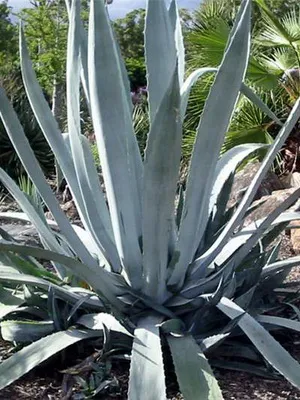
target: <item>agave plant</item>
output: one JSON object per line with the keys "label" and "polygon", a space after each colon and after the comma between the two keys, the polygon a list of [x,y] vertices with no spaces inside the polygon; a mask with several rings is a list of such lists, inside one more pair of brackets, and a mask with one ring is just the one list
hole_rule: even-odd
{"label": "agave plant", "polygon": [[[233,208],[226,208],[236,167],[246,158],[266,145],[256,144],[240,145],[219,156],[227,130],[241,90],[274,119],[279,119],[243,84],[249,56],[251,0],[243,0],[232,29],[221,64],[218,68],[199,123],[186,188],[176,195],[181,155],[182,127],[191,87],[208,69],[198,69],[185,79],[184,49],[176,1],[172,0],[168,9],[163,1],[148,0],[146,16],[145,41],[148,81],[149,120],[150,126],[143,161],[133,127],[130,88],[124,65],[108,16],[104,1],[91,0],[88,39],[80,20],[80,0],[73,0],[71,6],[67,0],[70,17],[67,64],[68,135],[62,136],[38,85],[20,29],[20,51],[23,79],[32,109],[69,185],[84,228],[70,224],[60,208],[40,169],[17,118],[4,92],[0,90],[0,116],[27,172],[38,193],[53,215],[55,221],[47,221],[41,211],[1,169],[0,176],[3,183],[20,204],[24,214],[0,214],[7,217],[30,221],[40,235],[42,247],[23,246],[2,231],[0,245],[1,266],[0,276],[8,301],[0,299],[6,308],[1,327],[11,332],[10,327],[22,328],[9,311],[15,312],[24,299],[18,290],[19,285],[43,290],[45,294],[51,289],[61,299],[72,305],[83,314],[73,318],[70,326],[54,326],[54,317],[50,315],[51,332],[39,332],[40,338],[0,364],[0,389],[6,386],[49,357],[67,347],[82,340],[103,335],[107,329],[127,336],[132,342],[128,399],[166,399],[166,389],[163,352],[169,347],[181,392],[186,400],[207,399],[222,399],[222,394],[209,362],[218,366],[218,352],[225,357],[232,354],[241,358],[240,368],[251,368],[258,373],[268,375],[276,371],[300,388],[300,365],[275,339],[268,331],[283,329],[300,330],[300,322],[275,315],[276,296],[285,292],[282,283],[292,267],[300,263],[300,257],[278,261],[278,244],[272,244],[280,231],[292,220],[300,219],[299,211],[287,211],[299,196],[299,189],[266,218],[244,227],[244,219],[253,208],[252,201],[259,186],[281,146],[300,116],[300,100],[296,103],[273,144],[269,146],[263,163],[239,204]],[[93,122],[105,185],[107,204],[103,194],[88,143],[80,131],[80,77]],[[39,262],[39,258],[52,262],[52,272],[47,271]],[[229,359],[222,367],[237,368]],[[30,323],[30,331],[43,320],[35,318],[36,324]],[[263,360],[265,368],[256,367]],[[250,340],[246,345],[243,341],[245,336]],[[272,309],[267,301],[273,299]]]}

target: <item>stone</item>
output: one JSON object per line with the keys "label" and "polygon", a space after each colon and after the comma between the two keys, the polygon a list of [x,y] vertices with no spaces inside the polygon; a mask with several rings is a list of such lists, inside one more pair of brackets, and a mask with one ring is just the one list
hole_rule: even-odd
{"label": "stone", "polygon": [[290,239],[292,246],[293,249],[296,255],[299,255],[300,253],[300,220],[295,220],[297,221],[292,221],[290,222],[290,226],[292,226],[295,228],[290,229]]}
{"label": "stone", "polygon": [[[39,236],[37,232],[34,227],[30,224],[26,224],[20,223],[16,224],[8,223],[7,221],[3,221],[5,222],[1,223],[1,228],[7,233],[15,239],[19,244],[31,246],[36,247],[40,246],[40,243]],[[1,238],[1,233],[0,236]]]}
{"label": "stone", "polygon": [[298,172],[294,172],[293,174],[292,172],[291,181],[291,186],[296,188],[300,188],[300,173]]}
{"label": "stone", "polygon": [[[70,200],[63,204],[61,204],[61,208],[70,220],[72,222],[76,222],[80,219],[74,202],[72,201],[74,200]],[[54,219],[51,212],[49,211],[48,210],[45,214],[45,216],[47,219],[54,220]]]}
{"label": "stone", "polygon": [[[266,217],[279,206],[285,200],[298,189],[296,188],[288,188],[290,189],[279,190],[275,191],[270,195],[262,197],[261,199],[254,202],[253,201],[253,205],[258,204],[261,202],[263,203],[247,217],[245,221],[244,226],[246,226],[253,222]],[[295,254],[300,254],[300,220],[298,220],[289,222],[290,228],[280,235],[282,240],[287,233],[290,240],[290,246]],[[288,209],[290,210],[295,210],[300,207],[300,199],[298,199],[293,206]]]}
{"label": "stone", "polygon": [[[245,191],[251,183],[261,164],[258,162],[252,162],[247,164],[244,168],[235,175],[231,196],[228,203],[229,207],[234,205],[238,201],[241,199]],[[265,196],[271,195],[275,191],[287,189],[283,183],[275,173],[271,171],[269,171],[260,186],[255,196],[254,200],[257,200]]]}
{"label": "stone", "polygon": [[[253,206],[257,205],[260,203],[262,204],[256,208],[245,220],[245,225],[249,225],[250,223],[266,217],[279,206],[292,194],[298,189],[294,188],[290,188],[288,189],[278,190],[274,191],[269,195],[261,197],[260,199],[253,202]],[[289,209],[296,209],[299,204],[299,200]]]}

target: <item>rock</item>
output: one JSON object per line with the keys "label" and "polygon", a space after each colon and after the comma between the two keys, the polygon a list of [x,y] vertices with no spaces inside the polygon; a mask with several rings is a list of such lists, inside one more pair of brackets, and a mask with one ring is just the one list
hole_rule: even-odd
{"label": "rock", "polygon": [[[278,190],[274,191],[269,195],[261,197],[260,199],[253,202],[253,206],[257,205],[262,202],[262,204],[247,217],[245,221],[245,225],[249,225],[250,223],[266,217],[279,206],[292,194],[298,189],[294,188],[288,188],[290,189]],[[298,200],[290,209],[295,209],[300,204]]]}
{"label": "rock", "polygon": [[300,173],[298,172],[294,172],[293,174],[292,172],[291,181],[291,186],[297,188],[299,188],[300,186]]}
{"label": "rock", "polygon": [[[228,205],[231,206],[241,199],[245,191],[251,183],[261,164],[258,162],[253,162],[247,164],[244,168],[235,175],[231,196]],[[264,196],[271,195],[275,191],[286,189],[286,188],[277,175],[273,172],[269,171],[264,179],[257,192],[255,196],[254,200],[258,200]]]}
{"label": "rock", "polygon": [[[253,205],[258,204],[262,201],[262,204],[246,218],[244,225],[246,226],[253,222],[266,217],[280,205],[285,200],[298,189],[296,188],[290,188],[288,189],[275,191],[270,195],[262,197],[260,200],[253,202]],[[290,237],[290,246],[295,254],[300,254],[300,219],[295,221],[291,221],[289,225],[296,227],[289,230],[285,232],[288,233]],[[293,206],[288,209],[294,210],[300,207],[300,199],[298,199]],[[283,239],[285,235],[281,233],[281,239]]]}
{"label": "rock", "polygon": [[[67,216],[71,221],[72,222],[79,220],[79,215],[76,208],[74,203],[73,200],[71,200],[63,204],[61,204],[61,208]],[[48,210],[45,214],[45,216],[47,219],[54,220],[54,219],[51,212],[49,211]]]}
{"label": "rock", "polygon": [[1,224],[1,228],[7,233],[15,239],[19,244],[37,247],[41,245],[40,242],[39,237],[37,232],[33,226],[29,224],[20,224],[22,223],[15,224],[5,223],[5,222]]}
{"label": "rock", "polygon": [[79,215],[76,208],[74,203],[73,200],[71,200],[67,202],[66,203],[61,205],[62,210],[64,211],[69,218],[70,219],[73,221],[79,219]]}
{"label": "rock", "polygon": [[300,253],[300,220],[295,220],[297,221],[292,221],[291,220],[290,225],[295,227],[290,230],[290,238],[292,246],[293,249],[296,255],[299,255]]}
{"label": "rock", "polygon": [[[258,190],[254,199],[253,205],[257,205],[261,202],[262,204],[246,218],[244,226],[246,226],[253,222],[266,217],[273,211],[297,189],[300,187],[300,173],[296,172],[289,174],[288,179],[281,179],[273,172],[269,172],[266,176]],[[241,199],[245,191],[254,177],[260,166],[260,163],[256,162],[247,164],[245,168],[236,174],[230,199],[228,205],[231,206]],[[289,229],[288,233],[290,237],[290,242],[293,250],[296,254],[300,254],[300,220],[295,221],[291,221],[290,225],[296,228]],[[289,209],[294,210],[300,206],[300,199]]]}

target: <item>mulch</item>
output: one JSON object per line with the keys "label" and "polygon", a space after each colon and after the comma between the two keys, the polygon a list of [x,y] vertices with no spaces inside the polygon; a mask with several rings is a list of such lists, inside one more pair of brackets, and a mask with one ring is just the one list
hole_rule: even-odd
{"label": "mulch", "polygon": [[[244,373],[221,370],[217,370],[216,374],[225,400],[300,400],[300,391],[292,386],[284,380],[268,380],[253,376]],[[63,400],[61,387],[63,376],[53,368],[50,370],[38,371],[38,373],[33,371],[28,374],[0,392],[0,400],[16,399],[21,400],[27,400],[31,399],[42,400]],[[102,395],[95,398],[106,400],[127,400],[128,374],[128,366],[124,365],[120,366],[116,365],[112,371],[119,385],[115,393],[106,392]],[[169,386],[169,400],[183,400],[183,398],[176,390],[178,386],[174,383]]]}

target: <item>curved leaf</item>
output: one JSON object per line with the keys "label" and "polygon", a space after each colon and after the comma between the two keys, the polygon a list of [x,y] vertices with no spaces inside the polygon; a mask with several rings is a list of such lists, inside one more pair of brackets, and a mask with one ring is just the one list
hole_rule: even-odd
{"label": "curved leaf", "polygon": [[184,119],[186,111],[190,93],[193,86],[198,80],[200,78],[206,74],[209,73],[215,73],[219,70],[216,68],[203,67],[198,69],[191,73],[185,81],[182,87],[181,88],[181,108],[180,106],[182,120]]}
{"label": "curved leaf", "polygon": [[93,263],[95,264],[95,261],[88,252],[71,227],[69,222],[59,205],[47,182],[39,164],[36,159],[17,116],[7,98],[3,90],[0,87],[0,115],[7,132],[14,146],[17,153],[22,161],[24,167],[37,188],[41,196],[51,211],[52,214],[59,225],[68,242],[76,254],[86,262]]}
{"label": "curved leaf", "polygon": [[296,387],[300,388],[300,365],[256,320],[233,302],[227,298],[223,297],[217,307],[219,309],[227,316],[232,319],[242,316],[238,323],[239,326],[249,338],[256,347],[257,349],[269,363]]}
{"label": "curved leaf", "polygon": [[20,305],[22,305],[25,301],[24,296],[22,295],[7,289],[0,286],[0,320],[7,315],[12,312],[18,309]]}
{"label": "curved leaf", "polygon": [[39,339],[52,333],[55,329],[53,321],[32,321],[28,320],[24,321],[19,320],[17,321],[11,320],[8,320],[0,322],[1,331],[1,335],[4,340],[12,342],[21,343],[26,343],[33,342]]}
{"label": "curved leaf", "polygon": [[210,201],[210,211],[215,203],[219,194],[221,191],[223,186],[230,176],[236,169],[239,164],[247,157],[253,152],[268,146],[264,144],[244,144],[242,145],[236,146],[224,153],[217,163],[215,171],[215,175],[213,181],[214,182],[211,194]]}
{"label": "curved leaf", "polygon": [[298,99],[293,108],[287,120],[271,146],[258,171],[248,188],[244,196],[232,218],[230,220],[227,225],[212,245],[197,261],[198,265],[200,265],[203,270],[213,261],[220,252],[224,245],[232,235],[234,231],[241,223],[256,193],[258,188],[283,144],[285,140],[291,132],[294,126],[298,120],[300,115],[300,99]]}
{"label": "curved leaf", "polygon": [[71,345],[85,339],[99,336],[99,332],[88,331],[75,329],[68,329],[70,330],[55,333],[39,340],[25,347],[0,364],[0,390],[7,386],[21,377],[35,367],[52,356]]}
{"label": "curved leaf", "polygon": [[[5,270],[5,266],[1,266],[0,273],[0,281],[7,282],[13,282],[38,287],[49,291],[50,289],[54,290],[57,296],[72,304],[77,302],[82,299],[82,295],[77,294],[73,291],[69,290],[68,287],[63,287],[47,281],[47,280],[22,273],[13,272]],[[104,307],[102,302],[97,298],[89,298],[91,297],[85,299],[86,305],[91,308],[100,309]]]}
{"label": "curved leaf", "polygon": [[103,329],[103,325],[104,325],[110,330],[119,332],[128,336],[132,336],[130,332],[115,318],[111,315],[106,313],[100,313],[96,314],[86,314],[80,317],[76,322],[78,324],[82,325],[87,328],[94,330],[99,330]]}
{"label": "curved leaf", "polygon": [[[0,242],[0,251],[8,252],[8,251],[31,256],[48,260],[55,261],[64,265],[72,271],[76,275],[91,285],[95,291],[107,298],[110,302],[118,307],[119,307],[123,304],[115,297],[122,292],[122,288],[125,289],[125,281],[117,275],[114,275],[99,266],[95,267],[84,264],[74,258],[69,257],[40,248]],[[128,286],[127,290],[129,290]]]}

